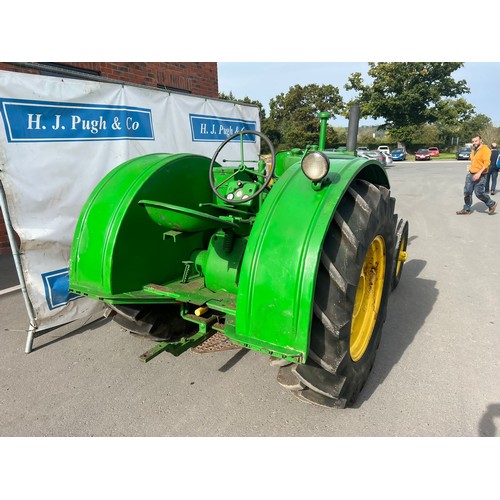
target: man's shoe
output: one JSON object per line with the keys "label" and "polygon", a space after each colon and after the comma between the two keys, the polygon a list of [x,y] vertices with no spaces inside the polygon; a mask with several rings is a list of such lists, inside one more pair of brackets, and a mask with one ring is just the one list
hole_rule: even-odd
{"label": "man's shoe", "polygon": [[488,214],[491,215],[495,212],[496,208],[498,203],[496,202],[495,201],[494,205],[491,206],[488,211]]}
{"label": "man's shoe", "polygon": [[[461,210],[456,212],[457,215],[470,215],[471,213],[471,211],[463,209]],[[495,205],[496,207],[496,204]]]}
{"label": "man's shoe", "polygon": [[495,191],[491,191],[491,195],[495,195]]}

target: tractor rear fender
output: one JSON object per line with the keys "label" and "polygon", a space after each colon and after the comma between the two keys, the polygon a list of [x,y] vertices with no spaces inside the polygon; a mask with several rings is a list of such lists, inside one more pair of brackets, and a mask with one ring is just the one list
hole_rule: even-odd
{"label": "tractor rear fender", "polygon": [[299,162],[287,169],[270,192],[257,217],[248,242],[242,264],[237,299],[235,331],[228,335],[240,344],[284,358],[300,362],[307,361],[316,277],[324,239],[338,205],[352,181],[357,177],[389,188],[389,181],[384,168],[377,162],[356,157],[342,158],[330,158],[330,171],[327,177],[329,182],[322,190],[314,190],[311,181],[303,174]]}
{"label": "tractor rear fender", "polygon": [[140,200],[151,200],[179,205],[198,210],[200,202],[213,202],[213,195],[208,180],[209,158],[192,154],[150,154],[127,161],[106,175],[93,191],[83,208],[75,230],[70,262],[70,288],[75,292],[111,302],[118,300],[119,295],[138,290],[148,283],[162,283],[181,276],[184,268],[181,261],[189,256],[194,249],[204,247],[205,232],[191,233],[174,245],[173,238],[164,238],[165,229],[151,220],[144,207],[139,205]]}

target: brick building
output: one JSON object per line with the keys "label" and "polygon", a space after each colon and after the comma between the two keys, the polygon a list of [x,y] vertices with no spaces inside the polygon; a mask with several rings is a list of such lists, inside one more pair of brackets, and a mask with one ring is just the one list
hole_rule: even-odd
{"label": "brick building", "polygon": [[[111,83],[126,83],[134,85],[213,98],[218,98],[218,82],[217,63],[213,62],[81,62],[55,63],[8,63],[0,62],[0,70],[61,77],[95,80]],[[3,215],[0,210],[0,254],[11,253]]]}

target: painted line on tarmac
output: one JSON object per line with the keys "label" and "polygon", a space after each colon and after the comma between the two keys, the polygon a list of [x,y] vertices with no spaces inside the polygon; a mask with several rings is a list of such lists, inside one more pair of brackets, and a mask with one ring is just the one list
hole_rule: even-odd
{"label": "painted line on tarmac", "polygon": [[20,290],[21,289],[21,285],[16,285],[18,286],[15,286],[1,290],[0,291],[0,296],[3,295],[10,293],[14,291]]}

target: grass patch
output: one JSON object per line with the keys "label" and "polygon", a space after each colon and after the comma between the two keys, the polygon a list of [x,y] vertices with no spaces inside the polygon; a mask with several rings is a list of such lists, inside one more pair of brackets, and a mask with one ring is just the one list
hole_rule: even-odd
{"label": "grass patch", "polygon": [[451,159],[455,160],[456,158],[456,157],[455,153],[440,153],[439,157],[432,159],[447,159],[447,160]]}

